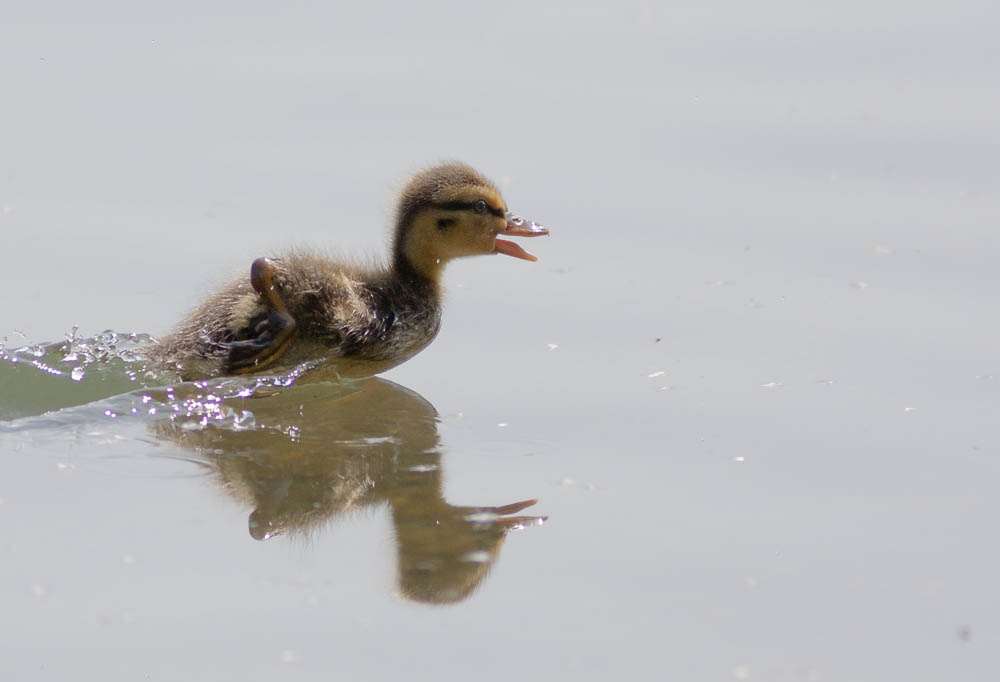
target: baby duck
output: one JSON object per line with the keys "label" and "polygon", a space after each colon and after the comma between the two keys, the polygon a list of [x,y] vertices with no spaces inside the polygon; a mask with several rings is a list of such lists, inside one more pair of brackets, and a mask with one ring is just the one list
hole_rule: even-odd
{"label": "baby duck", "polygon": [[427,346],[437,335],[441,321],[441,274],[446,263],[454,258],[499,253],[530,261],[538,259],[499,235],[532,237],[549,234],[545,228],[510,213],[498,189],[469,165],[449,162],[416,174],[405,186],[398,202],[390,260],[385,266],[372,269],[341,263],[308,252],[292,252],[280,258],[259,258],[252,263],[249,280],[234,281],[212,295],[169,335],[153,346],[148,355],[155,362],[179,371],[184,378],[250,373],[270,367],[280,360],[289,364],[320,357],[362,361],[366,374],[381,372],[405,361]]}

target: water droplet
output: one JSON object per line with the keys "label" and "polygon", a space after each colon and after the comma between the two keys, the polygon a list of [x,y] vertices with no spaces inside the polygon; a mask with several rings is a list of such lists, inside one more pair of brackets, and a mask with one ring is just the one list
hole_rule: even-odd
{"label": "water droplet", "polygon": [[477,512],[471,513],[463,517],[467,521],[478,523],[489,523],[495,521],[499,518],[497,514],[492,512],[480,511],[482,512]]}
{"label": "water droplet", "polygon": [[473,550],[461,556],[460,560],[465,562],[476,563],[489,563],[491,556],[486,550]]}
{"label": "water droplet", "polygon": [[519,230],[542,235],[547,234],[548,230],[539,224],[533,221],[524,219],[520,216],[507,212],[506,217],[508,225],[515,227]]}
{"label": "water droplet", "polygon": [[72,370],[70,375],[73,380],[79,382],[84,378],[85,372],[84,368],[81,366],[75,366]]}

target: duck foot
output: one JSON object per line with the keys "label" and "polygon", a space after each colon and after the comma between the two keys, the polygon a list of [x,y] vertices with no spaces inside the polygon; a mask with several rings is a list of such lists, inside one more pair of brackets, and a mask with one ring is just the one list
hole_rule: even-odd
{"label": "duck foot", "polygon": [[251,266],[251,284],[256,292],[266,301],[269,307],[265,315],[253,324],[251,333],[255,335],[251,338],[226,344],[229,350],[226,367],[228,373],[237,374],[247,373],[265,368],[279,359],[287,349],[295,335],[297,325],[275,288],[273,282],[276,270],[272,260],[265,258],[257,258]]}

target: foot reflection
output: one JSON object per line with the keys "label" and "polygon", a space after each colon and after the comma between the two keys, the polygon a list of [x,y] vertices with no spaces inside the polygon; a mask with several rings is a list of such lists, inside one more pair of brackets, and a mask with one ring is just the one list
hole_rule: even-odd
{"label": "foot reflection", "polygon": [[508,531],[544,522],[544,517],[516,515],[537,501],[527,500],[501,506],[452,506],[444,499],[436,410],[418,394],[388,381],[376,378],[355,382],[297,386],[252,399],[225,399],[233,408],[253,414],[236,422],[216,422],[180,415],[152,426],[159,436],[195,451],[212,466],[224,488],[251,507],[249,533],[261,541],[281,533],[307,533],[338,514],[372,504],[389,503],[396,532],[399,589],[407,597],[424,603],[461,602],[478,588],[496,560]]}

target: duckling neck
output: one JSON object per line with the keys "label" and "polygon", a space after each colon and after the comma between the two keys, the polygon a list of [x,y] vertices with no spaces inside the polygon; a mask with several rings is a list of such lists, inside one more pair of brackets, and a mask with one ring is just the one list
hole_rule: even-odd
{"label": "duckling neck", "polygon": [[414,263],[406,254],[400,251],[395,253],[391,270],[391,278],[398,286],[413,293],[436,299],[440,298],[440,282],[443,265],[438,263],[431,268],[423,268]]}
{"label": "duckling neck", "polygon": [[382,351],[394,366],[412,356],[427,346],[435,337],[440,329],[442,297],[438,279],[429,277],[417,269],[408,258],[395,258],[380,288],[390,310],[391,332]]}
{"label": "duckling neck", "polygon": [[[445,262],[440,258],[434,257],[428,248],[419,240],[408,238],[403,238],[394,246],[393,261],[393,270],[396,278],[405,281],[411,281],[417,284],[429,283],[436,292],[439,288]],[[410,235],[412,231],[405,231],[401,229],[397,233]]]}

